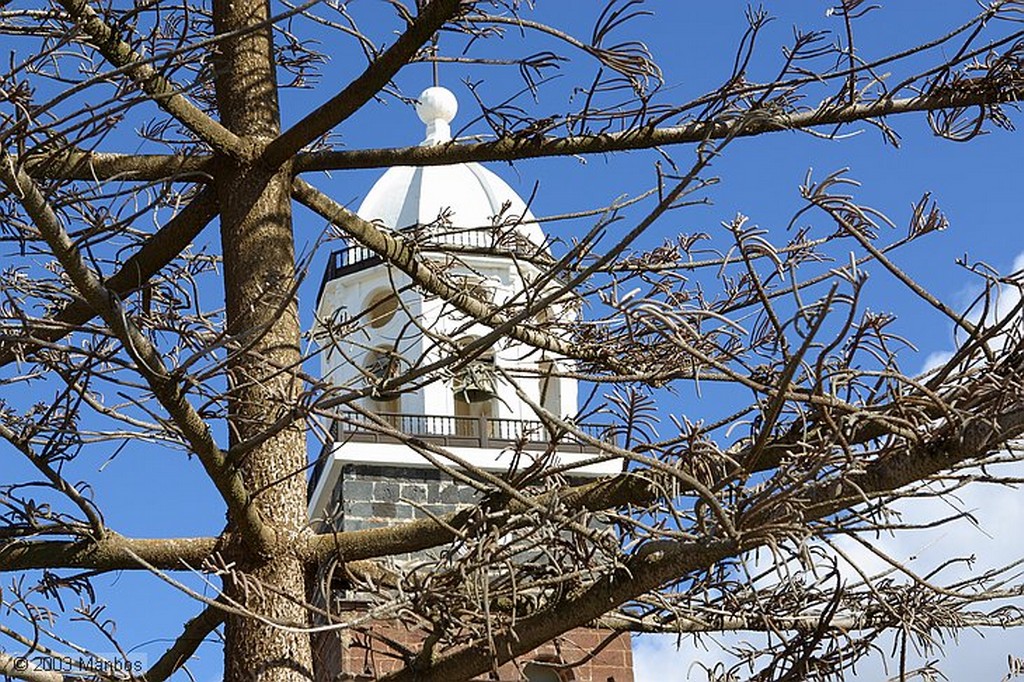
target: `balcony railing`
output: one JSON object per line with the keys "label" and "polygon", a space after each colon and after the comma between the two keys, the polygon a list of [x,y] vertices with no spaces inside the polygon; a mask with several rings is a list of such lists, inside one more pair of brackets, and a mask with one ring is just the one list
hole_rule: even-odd
{"label": "balcony railing", "polygon": [[324,278],[325,282],[336,278],[347,271],[355,269],[358,265],[367,266],[381,262],[380,256],[373,251],[359,244],[352,244],[331,252]]}
{"label": "balcony railing", "polygon": [[[559,451],[586,452],[599,450],[596,446],[567,434],[552,433],[541,421],[483,417],[411,414],[380,414],[370,418],[357,413],[345,413],[333,425],[332,434],[337,441],[380,442],[399,442],[399,438],[385,431],[389,429],[448,447],[504,448],[519,443],[526,449],[534,450],[547,448],[556,436]],[[593,424],[575,424],[575,428],[597,441],[615,443],[614,430],[609,425]]]}
{"label": "balcony railing", "polygon": [[[417,225],[397,230],[403,238],[413,241],[422,249],[452,246],[459,250],[506,253],[534,257],[542,254],[543,249],[532,243],[512,227],[469,229],[456,229]],[[381,257],[373,251],[359,244],[350,244],[331,252],[320,288],[321,295],[326,283],[341,276],[381,263]]]}
{"label": "balcony railing", "polygon": [[[561,453],[600,454],[600,448],[569,434],[552,434],[541,421],[443,415],[401,414],[378,414],[371,417],[352,412],[343,412],[331,427],[331,435],[336,442],[383,443],[403,442],[401,437],[387,432],[389,430],[446,447],[503,448],[519,446],[531,451],[548,449],[554,438],[558,437],[556,448]],[[615,444],[617,431],[613,426],[601,424],[574,424],[575,428],[594,439],[604,443]],[[312,495],[327,463],[327,457],[320,457],[314,466],[307,490]]]}

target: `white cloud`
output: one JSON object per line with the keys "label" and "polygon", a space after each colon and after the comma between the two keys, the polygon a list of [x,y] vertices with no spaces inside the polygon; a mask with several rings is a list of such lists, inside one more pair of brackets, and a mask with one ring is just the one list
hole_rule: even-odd
{"label": "white cloud", "polygon": [[[722,650],[722,644],[740,640],[741,634],[731,633],[724,636],[718,635],[702,637],[698,643],[692,636],[678,637],[674,635],[641,635],[633,639],[634,682],[706,682],[709,678],[705,670],[710,669],[714,672],[716,666],[733,664],[735,660]],[[719,668],[717,672],[724,672]]]}
{"label": "white cloud", "polygon": [[[1005,322],[1021,301],[1021,291],[1019,287],[1009,284],[1004,284],[995,287],[987,301],[983,300],[976,304],[967,317],[974,323],[984,322],[984,326],[990,326],[1000,322]],[[990,347],[997,351],[1003,349],[1009,339],[1008,334],[1014,333],[1014,324],[1004,326],[1007,331],[994,337],[988,342]],[[1024,270],[1024,251],[1016,256],[1009,274],[1018,273]],[[1019,322],[1016,327],[1020,327]]]}
{"label": "white cloud", "polygon": [[935,351],[929,354],[925,359],[920,373],[927,373],[944,365],[953,357],[953,351],[943,350],[941,351]]}

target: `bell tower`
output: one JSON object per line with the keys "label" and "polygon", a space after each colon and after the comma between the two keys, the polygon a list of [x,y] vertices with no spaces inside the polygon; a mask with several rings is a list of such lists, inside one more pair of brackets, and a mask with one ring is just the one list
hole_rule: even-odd
{"label": "bell tower", "polygon": [[[318,296],[316,337],[320,346],[322,376],[351,400],[330,426],[330,438],[310,480],[310,513],[314,524],[343,531],[401,524],[413,519],[434,518],[480,501],[475,487],[445,474],[430,462],[439,451],[452,454],[443,464],[508,476],[543,454],[545,466],[559,466],[576,480],[617,473],[622,463],[597,459],[598,449],[573,439],[559,438],[552,457],[554,435],[539,416],[537,408],[576,422],[578,388],[567,359],[505,338],[491,342],[493,329],[468,317],[441,298],[418,289],[406,275],[360,245],[350,243],[331,253]],[[357,211],[359,216],[403,237],[427,265],[463,287],[470,296],[509,311],[528,310],[531,323],[552,329],[578,315],[575,296],[560,292],[558,280],[544,278],[545,266],[554,262],[542,229],[527,205],[502,179],[477,163],[441,166],[389,168],[372,187]],[[577,680],[581,682],[632,682],[629,636],[582,628],[502,670],[501,680]],[[415,641],[415,633],[385,624],[386,636],[352,636],[342,630],[318,640],[319,655],[329,679],[370,680],[394,670],[398,664],[386,651],[388,641]],[[415,110],[427,129],[423,145],[452,144],[451,125],[459,106],[450,90],[434,86],[421,93]],[[604,437],[604,426],[575,424],[590,436]],[[411,446],[403,434],[437,447],[429,453]],[[355,614],[361,607],[359,597],[349,594],[343,601]],[[391,380],[411,374],[416,378],[400,386]],[[537,307],[537,296],[550,303]]]}

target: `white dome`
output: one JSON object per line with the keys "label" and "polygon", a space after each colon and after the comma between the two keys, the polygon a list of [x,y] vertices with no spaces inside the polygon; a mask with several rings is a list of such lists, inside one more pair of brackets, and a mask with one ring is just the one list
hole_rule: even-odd
{"label": "white dome", "polygon": [[[471,244],[485,246],[494,242],[493,238],[514,231],[538,247],[546,244],[543,232],[525,203],[507,183],[477,162],[451,165],[418,167],[402,166],[392,167],[376,182],[362,202],[357,212],[360,217],[396,230],[443,223],[438,219],[443,215],[451,225],[443,225],[453,237],[442,237],[441,241],[449,241],[468,230],[474,230]],[[457,112],[457,102],[451,91],[434,86],[424,91],[417,104],[417,112],[427,126],[427,138],[423,144],[440,144],[450,141],[447,125]]]}
{"label": "white dome", "polygon": [[385,226],[396,230],[439,223],[442,214],[451,222],[445,231],[456,233],[468,230],[488,230],[495,226],[497,235],[514,230],[537,246],[544,245],[544,236],[536,220],[523,201],[501,178],[477,163],[420,167],[401,166],[390,168],[374,185],[361,204],[357,212],[364,220],[378,221]]}

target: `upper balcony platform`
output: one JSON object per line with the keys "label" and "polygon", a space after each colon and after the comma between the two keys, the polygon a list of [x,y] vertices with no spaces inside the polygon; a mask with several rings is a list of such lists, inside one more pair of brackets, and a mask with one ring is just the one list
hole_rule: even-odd
{"label": "upper balcony platform", "polygon": [[[332,434],[337,443],[351,440],[359,442],[402,442],[402,438],[389,434],[387,430],[419,438],[444,447],[505,448],[518,446],[525,450],[547,450],[555,436],[540,420],[525,420],[501,418],[414,414],[375,414],[381,423],[358,413],[348,412],[333,423]],[[615,431],[607,424],[576,424],[574,428],[596,441],[615,444]],[[556,446],[559,451],[586,452],[599,453],[599,447],[566,435],[558,438]]]}
{"label": "upper balcony platform", "polygon": [[[396,234],[420,252],[427,253],[434,252],[459,253],[467,255],[500,256],[515,256],[521,259],[536,261],[553,262],[547,247],[540,247],[522,235],[514,225],[468,229],[461,229],[431,225],[414,225],[397,231]],[[381,264],[383,260],[380,255],[358,243],[351,243],[331,252],[319,289],[317,300],[321,298],[326,284],[335,279]]]}
{"label": "upper balcony platform", "polygon": [[[472,466],[495,472],[507,472],[516,452],[540,454],[552,449],[556,454],[553,464],[571,468],[573,462],[588,463],[578,474],[586,476],[613,474],[621,471],[621,462],[613,457],[595,464],[606,452],[596,444],[565,434],[554,434],[540,421],[497,418],[415,414],[380,414],[370,417],[354,412],[345,412],[332,425],[330,432],[334,442],[328,444],[314,467],[309,485],[310,495],[318,488],[326,470],[339,464],[374,464],[383,466],[430,467],[430,462],[417,453],[406,441],[410,438],[447,449]],[[615,427],[604,424],[574,424],[575,428],[595,441],[614,445],[617,439]],[[531,463],[528,457],[521,464],[525,467]]]}

